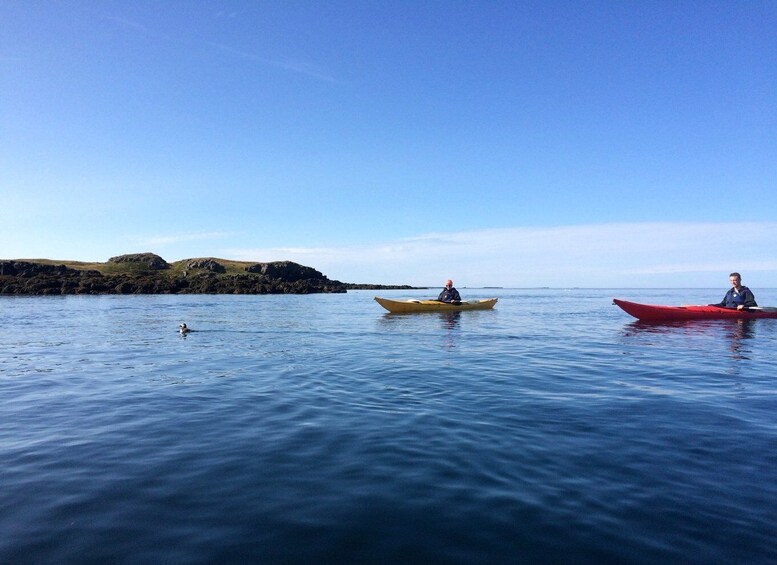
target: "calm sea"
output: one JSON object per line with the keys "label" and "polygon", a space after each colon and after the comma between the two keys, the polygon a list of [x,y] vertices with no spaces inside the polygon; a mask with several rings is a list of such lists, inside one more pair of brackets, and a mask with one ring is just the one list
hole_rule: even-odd
{"label": "calm sea", "polygon": [[[141,296],[1,298],[0,311],[0,563],[486,563],[656,563],[774,563],[777,556],[777,320],[699,322],[657,325],[639,324],[610,303],[613,297],[662,304],[706,303],[720,300],[726,288],[699,290],[512,290],[460,289],[465,298],[500,297],[495,310],[441,314],[388,315],[371,299],[376,292],[299,296]],[[777,306],[777,290],[755,290],[759,304]],[[379,293],[394,298],[437,294],[434,290]],[[181,320],[196,331],[183,338],[175,330]]]}

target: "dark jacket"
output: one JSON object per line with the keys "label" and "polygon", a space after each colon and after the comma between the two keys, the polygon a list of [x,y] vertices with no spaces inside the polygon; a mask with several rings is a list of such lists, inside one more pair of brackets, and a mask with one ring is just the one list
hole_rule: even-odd
{"label": "dark jacket", "polygon": [[453,286],[449,289],[445,287],[438,297],[437,301],[448,302],[460,302],[461,298],[459,293]]}
{"label": "dark jacket", "polygon": [[740,305],[744,305],[745,308],[757,306],[753,293],[745,286],[740,286],[738,290],[733,288],[728,291],[721,302],[716,304],[712,304],[710,305],[728,308],[736,308]]}

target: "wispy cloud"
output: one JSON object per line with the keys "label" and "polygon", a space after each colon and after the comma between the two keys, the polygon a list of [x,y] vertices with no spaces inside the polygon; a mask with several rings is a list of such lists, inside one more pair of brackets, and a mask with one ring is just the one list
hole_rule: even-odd
{"label": "wispy cloud", "polygon": [[255,62],[261,65],[272,67],[295,73],[302,74],[315,79],[326,82],[335,82],[334,77],[320,67],[309,62],[296,60],[283,60],[266,58],[253,53],[216,42],[207,42],[211,47],[218,50],[231,55],[237,57]]}
{"label": "wispy cloud", "polygon": [[0,63],[19,63],[25,60],[20,56],[7,54],[3,53],[0,53]]}
{"label": "wispy cloud", "polygon": [[750,282],[755,277],[764,280],[760,284],[777,285],[777,223],[626,223],[547,227],[524,227],[449,233],[434,233],[376,244],[302,248],[292,247],[237,249],[224,250],[231,258],[262,261],[287,259],[314,266],[331,277],[351,282],[374,282],[418,284],[433,284],[452,276],[462,285],[537,286],[684,286],[719,285],[732,270],[746,271]]}
{"label": "wispy cloud", "polygon": [[[206,40],[203,44],[211,48],[234,57],[254,62],[260,65],[276,68],[293,73],[304,75],[323,82],[336,82],[334,77],[323,68],[311,62],[302,60],[270,58],[221,43]],[[169,35],[133,19],[112,14],[103,15],[108,20],[126,29],[143,36],[154,37],[169,41],[176,41]],[[234,18],[238,16],[237,12],[224,13],[220,11],[216,17],[223,17]]]}
{"label": "wispy cloud", "polygon": [[136,21],[125,18],[110,14],[112,15],[105,15],[105,18],[122,26],[146,34],[151,34],[151,30],[146,26]]}

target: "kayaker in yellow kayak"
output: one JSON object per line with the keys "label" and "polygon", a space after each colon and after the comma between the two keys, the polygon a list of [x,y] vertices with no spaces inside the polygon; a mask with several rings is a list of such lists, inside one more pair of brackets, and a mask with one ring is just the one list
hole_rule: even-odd
{"label": "kayaker in yellow kayak", "polygon": [[729,279],[732,287],[726,294],[721,302],[716,304],[709,304],[715,306],[734,309],[741,310],[757,306],[753,293],[745,286],[741,285],[741,276],[738,272],[734,272],[729,275]]}
{"label": "kayaker in yellow kayak", "polygon": [[459,292],[453,286],[453,280],[448,279],[443,290],[439,295],[437,300],[441,302],[460,302],[461,298]]}

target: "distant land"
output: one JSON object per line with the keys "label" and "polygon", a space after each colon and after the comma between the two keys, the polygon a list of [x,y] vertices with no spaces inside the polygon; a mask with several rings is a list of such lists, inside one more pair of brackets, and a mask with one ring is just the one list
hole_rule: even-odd
{"label": "distant land", "polygon": [[418,288],[405,285],[390,285],[346,283],[330,279],[315,269],[289,261],[268,262],[264,263],[235,261],[213,258],[192,258],[169,263],[155,253],[138,253],[113,257],[104,263],[95,263],[41,259],[0,260],[0,295],[89,295],[112,294],[288,294],[341,293],[358,289],[405,289]]}

